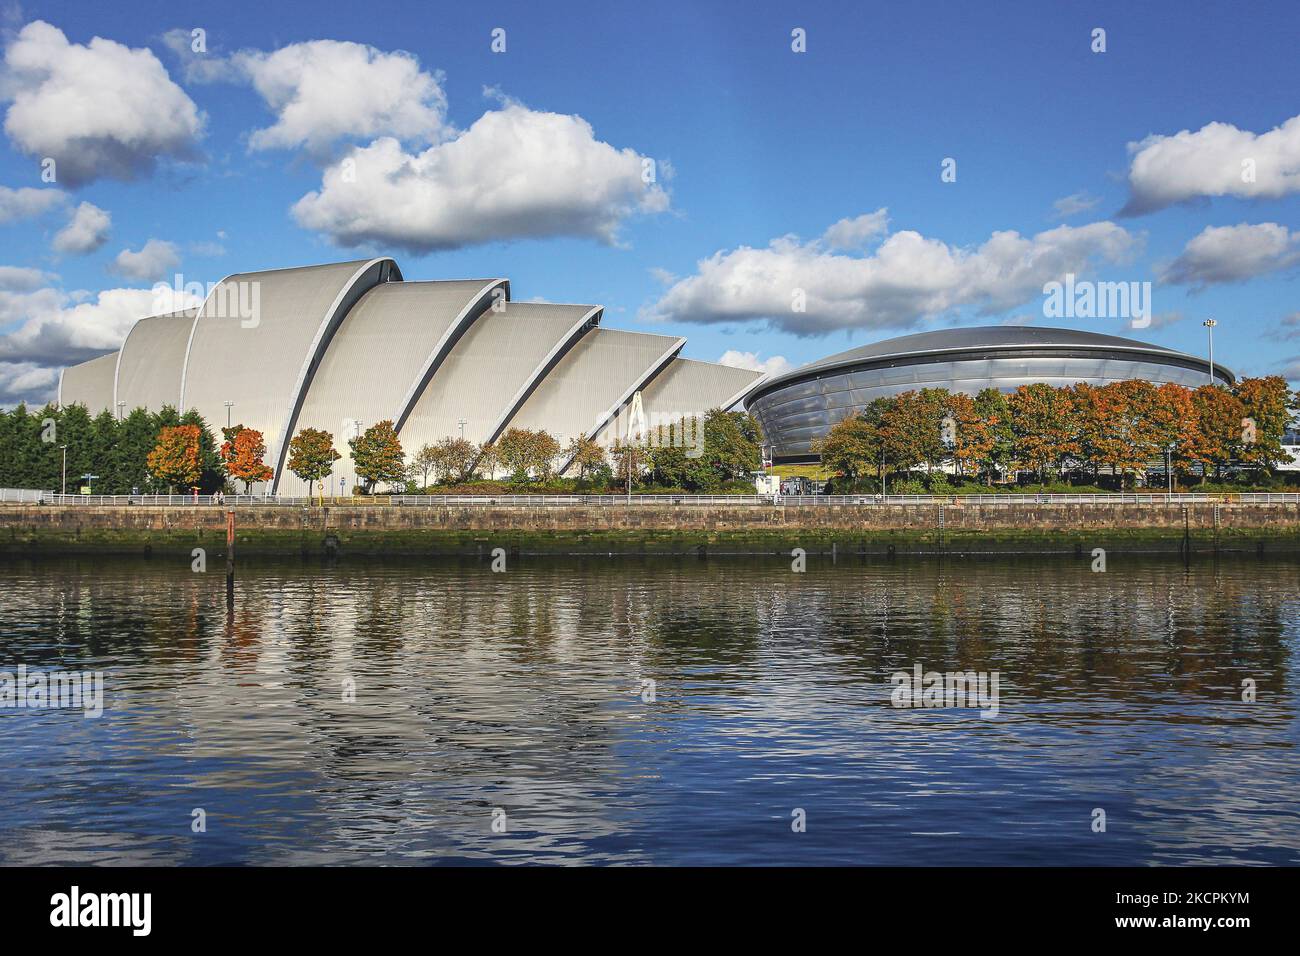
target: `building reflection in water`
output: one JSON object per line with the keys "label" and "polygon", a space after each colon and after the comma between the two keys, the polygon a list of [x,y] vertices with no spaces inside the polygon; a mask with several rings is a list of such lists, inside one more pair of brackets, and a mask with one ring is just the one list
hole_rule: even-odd
{"label": "building reflection in water", "polygon": [[[223,577],[161,562],[87,560],[4,563],[6,658],[36,667],[105,669],[109,712],[98,722],[59,713],[0,716],[5,752],[40,753],[44,762],[0,814],[0,830],[26,835],[8,855],[33,850],[44,831],[42,861],[283,863],[448,860],[683,862],[1199,862],[1300,860],[1295,793],[1297,567],[1243,559],[1185,567],[1170,560],[1113,559],[1106,574],[1091,573],[1088,559],[816,560],[801,575],[779,559],[518,559],[501,575],[476,562],[248,563],[241,571],[235,612],[226,615]],[[920,662],[926,671],[998,671],[1002,683],[999,719],[964,710],[901,710],[890,706],[890,675]],[[790,806],[817,804],[821,831],[794,850],[773,841]],[[1093,806],[1107,806],[1113,829],[1104,845],[1077,823]],[[209,832],[196,840],[188,827],[194,806],[207,809]],[[507,811],[508,839],[490,833],[492,808]],[[1257,702],[1240,702],[1244,679],[1256,681]],[[950,835],[963,834],[966,856],[955,856]],[[655,681],[655,702],[641,701],[645,680]]]}

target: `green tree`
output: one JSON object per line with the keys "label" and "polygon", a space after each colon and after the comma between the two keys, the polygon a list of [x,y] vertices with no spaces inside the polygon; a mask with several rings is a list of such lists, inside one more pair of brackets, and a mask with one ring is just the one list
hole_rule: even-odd
{"label": "green tree", "polygon": [[119,424],[118,437],[119,471],[123,494],[137,488],[143,492],[152,485],[147,463],[148,456],[156,441],[158,429],[153,416],[144,408],[136,408]]}
{"label": "green tree", "polygon": [[862,414],[854,414],[846,417],[833,425],[824,437],[813,442],[813,451],[820,454],[823,466],[846,480],[850,489],[854,488],[866,477],[874,473],[879,474],[883,467],[881,435],[879,429]]}
{"label": "green tree", "polygon": [[421,489],[428,488],[430,472],[435,472],[442,459],[442,454],[436,446],[426,443],[419,448],[412,457],[408,470],[408,475],[413,482],[419,476]]}
{"label": "green tree", "polygon": [[107,494],[123,494],[129,492],[130,488],[125,475],[123,451],[119,439],[120,423],[112,412],[106,409],[93,419],[91,426],[92,457],[101,476],[97,486]]}
{"label": "green tree", "polygon": [[225,485],[225,471],[221,458],[218,445],[206,422],[196,410],[192,409],[180,416],[180,424],[193,426],[199,429],[199,456],[201,473],[198,484],[201,492],[207,494],[222,489]]}
{"label": "green tree", "polygon": [[599,443],[584,434],[580,434],[571,440],[565,450],[565,454],[571,461],[570,467],[576,469],[578,479],[584,481],[600,467],[607,464],[605,450]]}
{"label": "green tree", "polygon": [[329,432],[311,428],[303,428],[290,442],[287,466],[293,474],[310,485],[314,483],[318,484],[320,489],[320,499],[323,507],[324,479],[332,473],[334,463],[342,457],[335,449],[333,436]]}
{"label": "green tree", "polygon": [[406,476],[405,455],[391,420],[383,420],[369,427],[360,436],[348,441],[357,474],[364,482],[366,491],[371,492],[377,483],[391,484],[405,481]]}

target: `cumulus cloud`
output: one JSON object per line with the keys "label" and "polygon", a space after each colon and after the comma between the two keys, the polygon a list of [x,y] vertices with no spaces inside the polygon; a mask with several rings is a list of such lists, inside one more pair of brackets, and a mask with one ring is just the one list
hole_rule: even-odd
{"label": "cumulus cloud", "polygon": [[149,49],[135,49],[97,36],[87,45],[70,43],[62,30],[40,20],[23,27],[5,51],[1,91],[10,104],[3,127],[16,148],[31,156],[55,159],[58,182],[75,187],[99,178],[134,179],[151,172],[159,158],[195,159],[204,121],[193,101],[170,78],[165,68]]}
{"label": "cumulus cloud", "polygon": [[176,246],[169,242],[150,238],[139,251],[122,250],[110,266],[110,271],[131,279],[142,281],[151,281],[161,279],[176,268],[180,262],[179,254]]}
{"label": "cumulus cloud", "polygon": [[40,269],[24,267],[0,266],[0,290],[11,291],[31,291],[43,286],[56,277]]}
{"label": "cumulus cloud", "polygon": [[40,366],[33,363],[0,361],[0,406],[12,406],[25,401],[29,406],[41,407],[56,399],[59,373],[58,369]]}
{"label": "cumulus cloud", "polygon": [[0,186],[0,224],[5,224],[39,216],[65,200],[64,194],[54,189],[44,189],[29,187],[21,187],[16,189]]}
{"label": "cumulus cloud", "polygon": [[1059,220],[1067,219],[1091,210],[1099,205],[1100,199],[1083,192],[1077,192],[1061,198],[1053,202],[1053,217]]}
{"label": "cumulus cloud", "polygon": [[1223,122],[1211,122],[1195,132],[1184,130],[1171,136],[1154,135],[1128,146],[1132,157],[1129,172],[1130,198],[1122,214],[1138,215],[1197,198],[1227,196],[1246,199],[1277,198],[1300,190],[1300,115],[1261,135]]}
{"label": "cumulus cloud", "polygon": [[405,153],[396,138],[384,137],[326,169],[320,190],[305,195],[292,209],[296,219],[303,227],[323,233],[342,246],[375,244],[425,252],[502,240],[559,236],[584,237],[615,245],[621,224],[632,215],[660,213],[670,207],[667,191],[642,177],[649,161],[630,148],[619,149],[597,139],[591,126],[579,116],[535,111],[513,102],[485,114],[456,138],[414,154]]}
{"label": "cumulus cloud", "polygon": [[763,373],[768,376],[780,375],[794,367],[784,356],[773,356],[765,360],[760,359],[757,353],[734,350],[728,350],[716,361],[720,364]]}
{"label": "cumulus cloud", "polygon": [[189,31],[173,30],[164,39],[182,60],[187,77],[197,81],[225,80],[250,83],[277,119],[273,126],[253,131],[248,142],[253,150],[306,148],[312,155],[325,159],[331,146],[339,140],[371,140],[383,136],[429,145],[443,137],[447,104],[441,73],[422,71],[417,57],[404,51],[385,52],[364,44],[346,41],[318,40],[291,44],[271,52],[245,49],[225,58],[193,52]]}
{"label": "cumulus cloud", "polygon": [[52,242],[53,249],[57,252],[75,255],[87,254],[98,249],[107,241],[111,225],[111,217],[108,212],[88,202],[83,201],[75,209],[68,224],[56,234]]}
{"label": "cumulus cloud", "polygon": [[1159,280],[1165,284],[1186,285],[1201,288],[1216,284],[1239,282],[1261,275],[1294,267],[1300,262],[1300,232],[1292,233],[1285,227],[1276,223],[1242,224],[1234,226],[1207,227],[1187,243],[1183,251],[1176,259],[1159,270]]}
{"label": "cumulus cloud", "polygon": [[874,212],[840,220],[826,230],[822,237],[822,241],[825,246],[832,249],[851,250],[862,248],[887,233],[889,221],[887,209],[881,208]]}
{"label": "cumulus cloud", "polygon": [[103,291],[82,301],[80,295],[49,288],[23,293],[0,291],[0,322],[19,321],[18,327],[0,336],[0,362],[56,367],[74,364],[120,346],[130,328],[141,318],[198,305],[196,296],[160,289],[117,288]]}
{"label": "cumulus cloud", "polygon": [[1134,254],[1141,241],[1116,224],[1104,221],[1078,227],[1062,226],[1027,237],[1012,231],[996,232],[976,249],[958,248],[909,230],[892,233],[871,253],[847,256],[827,249],[822,239],[802,243],[794,235],[776,239],[765,248],[739,247],[698,261],[696,273],[675,283],[652,305],[642,310],[643,319],[704,323],[764,321],[777,328],[801,336],[819,335],[841,329],[907,327],[950,310],[970,307],[990,316],[1041,297],[1043,285],[1068,273],[1085,274],[1097,261],[1122,262]]}

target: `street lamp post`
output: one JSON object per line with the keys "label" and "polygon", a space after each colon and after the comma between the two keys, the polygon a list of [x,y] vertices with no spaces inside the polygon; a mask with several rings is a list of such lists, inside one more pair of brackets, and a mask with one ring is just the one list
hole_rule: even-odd
{"label": "street lamp post", "polygon": [[458,421],[459,432],[459,436],[462,441],[464,440],[464,431],[467,420],[461,417]]}
{"label": "street lamp post", "polygon": [[227,431],[231,426],[231,410],[234,404],[234,401],[224,401],[223,403],[227,411]]}
{"label": "street lamp post", "polygon": [[[362,422],[358,419],[353,419],[354,433],[354,441],[359,441],[360,431]],[[354,486],[359,484],[359,477],[356,472],[355,448],[354,450],[352,458],[354,466]]]}
{"label": "street lamp post", "polygon": [[60,446],[62,453],[62,466],[61,489],[61,494],[66,497],[66,485],[67,445],[65,444]]}
{"label": "street lamp post", "polygon": [[1214,364],[1213,341],[1213,330],[1217,325],[1217,321],[1212,318],[1203,321],[1203,326],[1207,328],[1209,356],[1209,378],[1210,384],[1214,384]]}
{"label": "street lamp post", "polygon": [[118,411],[118,418],[120,422],[124,416],[124,409],[126,402],[124,401],[118,401],[116,404]]}
{"label": "street lamp post", "polygon": [[1168,486],[1168,492],[1171,496],[1173,492],[1172,475],[1172,453],[1177,443],[1171,441],[1166,447],[1166,467]]}

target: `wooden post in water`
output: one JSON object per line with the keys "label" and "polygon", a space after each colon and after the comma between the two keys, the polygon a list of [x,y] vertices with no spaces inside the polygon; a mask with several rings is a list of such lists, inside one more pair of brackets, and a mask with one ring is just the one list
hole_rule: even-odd
{"label": "wooden post in water", "polygon": [[226,530],[227,536],[226,567],[226,593],[228,606],[233,606],[234,600],[235,558],[235,512],[231,509],[227,514]]}

